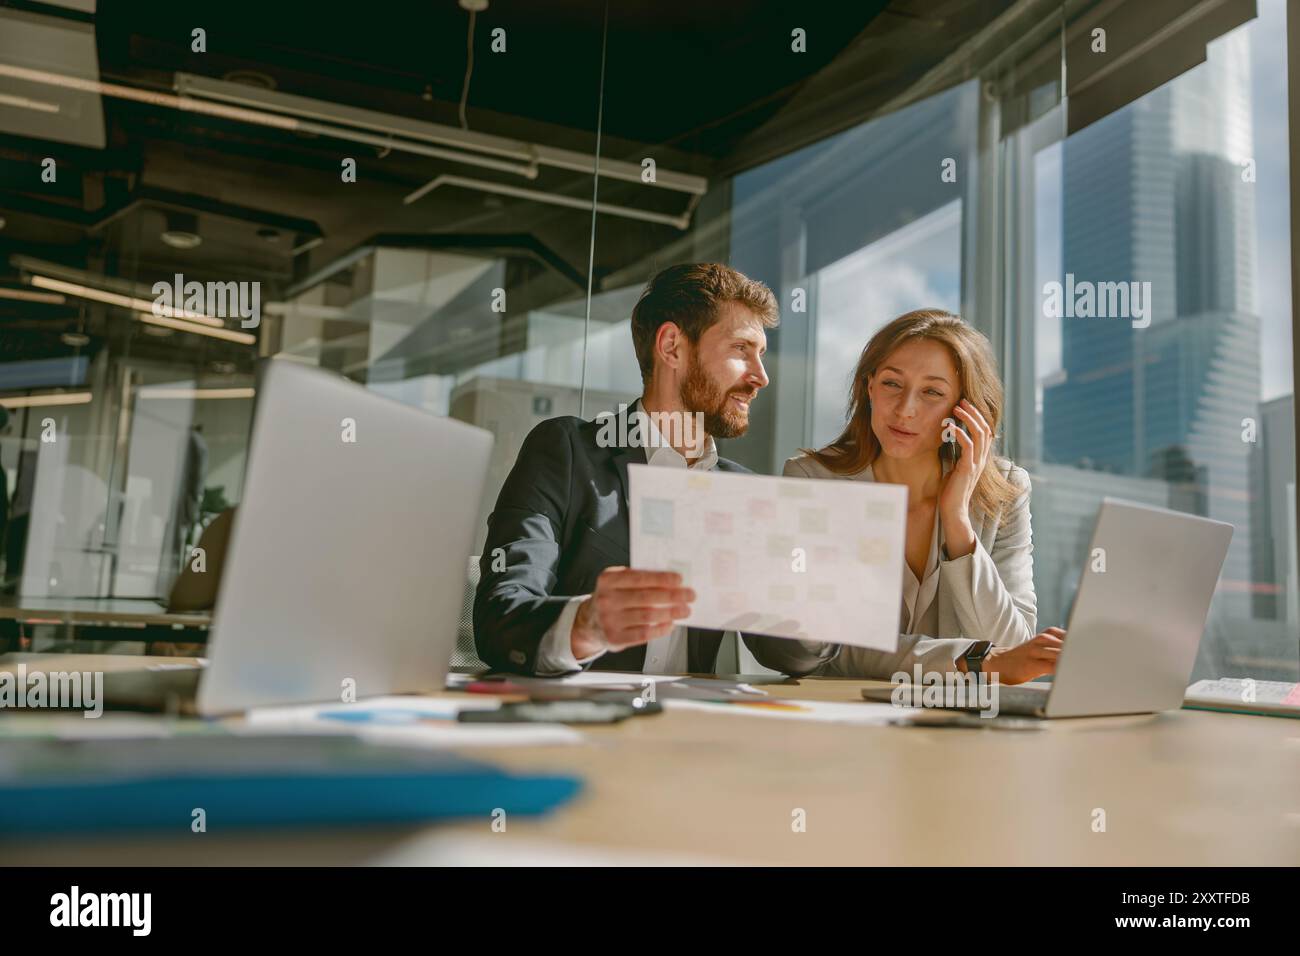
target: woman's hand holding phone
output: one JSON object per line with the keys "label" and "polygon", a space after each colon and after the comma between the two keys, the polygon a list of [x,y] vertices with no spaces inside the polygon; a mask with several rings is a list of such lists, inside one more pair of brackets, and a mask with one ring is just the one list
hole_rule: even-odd
{"label": "woman's hand holding phone", "polygon": [[939,498],[939,511],[945,542],[945,549],[950,560],[973,552],[976,540],[970,516],[970,503],[979,478],[985,468],[992,446],[992,432],[983,416],[969,401],[963,399],[953,408],[953,417],[945,424],[944,437],[955,441],[959,450],[952,469],[945,477]]}

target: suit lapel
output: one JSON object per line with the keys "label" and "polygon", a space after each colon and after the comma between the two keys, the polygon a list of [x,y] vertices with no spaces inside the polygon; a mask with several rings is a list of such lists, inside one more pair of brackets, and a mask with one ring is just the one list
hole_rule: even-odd
{"label": "suit lapel", "polygon": [[645,449],[638,447],[633,448],[621,447],[615,450],[612,461],[620,482],[622,494],[623,507],[625,515],[629,513],[630,506],[628,464],[646,464]]}
{"label": "suit lapel", "polygon": [[[620,481],[624,516],[628,517],[630,506],[628,468],[628,464],[647,464],[647,457],[644,447],[640,446],[619,445],[613,449],[611,460]],[[628,420],[630,414],[640,408],[639,398],[633,405],[620,411],[617,435],[621,437],[631,436],[631,424]]]}

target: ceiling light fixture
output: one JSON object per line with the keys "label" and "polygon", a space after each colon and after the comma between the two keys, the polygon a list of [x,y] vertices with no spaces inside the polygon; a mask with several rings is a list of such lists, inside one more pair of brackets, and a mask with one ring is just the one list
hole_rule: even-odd
{"label": "ceiling light fixture", "polygon": [[[89,300],[97,301],[140,312],[152,313],[155,303],[140,298],[93,288],[40,275],[32,275],[29,280],[31,285]],[[165,309],[161,310],[164,317],[178,317],[217,328],[224,328],[224,322],[220,319],[183,309]]]}
{"label": "ceiling light fixture", "polygon": [[91,402],[93,397],[91,392],[61,392],[22,396],[0,396],[0,404],[7,408],[42,407],[83,404]]}
{"label": "ceiling light fixture", "polygon": [[145,386],[137,389],[137,399],[192,399],[197,400],[220,399],[239,399],[255,397],[255,389],[251,387],[213,388],[186,388]]}
{"label": "ceiling light fixture", "polygon": [[[453,127],[189,74],[176,73],[174,83],[179,95],[157,92],[0,63],[0,76],[71,89],[296,132],[318,135],[493,169],[535,179],[540,165],[584,173],[592,173],[595,158],[589,153],[460,129]],[[655,188],[691,194],[693,200],[682,217],[688,221],[698,200],[708,189],[707,178],[658,167]],[[602,158],[600,176],[641,184],[643,171],[639,163]],[[597,210],[624,217],[624,206]],[[428,144],[456,146],[453,150]]]}
{"label": "ceiling light fixture", "polygon": [[161,316],[157,316],[149,312],[137,312],[137,319],[148,324],[210,337],[247,345],[255,344],[257,340],[255,335],[222,328],[216,328]]}
{"label": "ceiling light fixture", "polygon": [[165,213],[166,219],[166,228],[161,234],[162,241],[173,248],[187,250],[195,248],[201,244],[202,238],[198,231],[198,216],[192,213],[179,211],[169,211]]}
{"label": "ceiling light fixture", "polygon": [[27,301],[51,304],[62,304],[66,303],[66,297],[62,294],[46,292],[38,292],[22,289],[15,289],[0,287],[0,299],[11,299],[21,301]]}
{"label": "ceiling light fixture", "polygon": [[[593,204],[591,200],[472,178],[443,174],[403,198],[403,203],[409,205],[440,186],[457,186],[490,193],[528,199],[543,203],[571,208],[590,210]],[[595,202],[595,211],[637,220],[674,226],[682,231],[690,227],[690,215],[673,215],[600,202]]]}
{"label": "ceiling light fixture", "polygon": [[277,84],[274,78],[268,74],[260,71],[244,69],[238,69],[227,72],[223,78],[227,81],[259,89],[275,89]]}
{"label": "ceiling light fixture", "polygon": [[[587,173],[593,170],[593,156],[589,153],[488,134],[275,91],[261,91],[194,74],[176,73],[176,90],[197,102],[216,101],[248,110],[260,110],[340,124],[331,127],[306,124],[325,135],[349,138],[357,128],[384,134],[374,144],[407,151],[413,140],[471,150],[534,165],[540,165]],[[707,191],[709,181],[704,177],[661,168],[657,170],[656,187],[701,196]],[[642,184],[644,171],[639,163],[602,157],[600,167],[601,176]],[[476,164],[487,157],[462,155],[459,161]]]}
{"label": "ceiling light fixture", "polygon": [[46,113],[60,113],[60,107],[59,103],[34,100],[24,97],[0,93],[0,105],[6,105]]}

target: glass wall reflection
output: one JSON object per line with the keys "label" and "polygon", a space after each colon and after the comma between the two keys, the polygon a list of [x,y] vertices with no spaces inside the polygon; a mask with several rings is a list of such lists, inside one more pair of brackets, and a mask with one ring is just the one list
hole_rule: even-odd
{"label": "glass wall reflection", "polygon": [[[194,49],[192,13],[176,9],[0,10],[0,127],[6,140],[0,194],[0,465],[3,469],[3,602],[29,611],[129,599],[164,606],[206,532],[241,501],[260,359],[317,364],[400,401],[487,427],[498,439],[483,519],[525,433],[542,418],[579,410],[597,106],[604,5],[593,0],[552,11],[499,5],[475,15],[454,3],[404,11],[401,31],[384,17],[348,25],[237,3],[205,12],[206,50]],[[22,626],[22,647],[53,636],[49,628]],[[14,624],[5,618],[0,645],[13,646]]]}

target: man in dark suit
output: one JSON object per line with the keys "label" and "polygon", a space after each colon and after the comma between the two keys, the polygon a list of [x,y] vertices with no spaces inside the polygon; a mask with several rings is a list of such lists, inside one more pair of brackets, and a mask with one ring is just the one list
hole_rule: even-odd
{"label": "man in dark suit", "polygon": [[740,437],[748,427],[749,404],[768,381],[761,359],[766,349],[765,329],[778,323],[778,303],[768,287],[718,263],[671,266],[651,279],[633,311],[630,328],[643,380],[643,397],[611,419],[556,418],[541,423],[527,437],[491,514],[474,606],[475,641],[479,656],[493,668],[529,674],[559,674],[585,667],[650,673],[713,672],[723,632],[679,626],[695,596],[676,573],[629,569],[628,464],[740,472],[748,470],[717,455],[714,439]]}

